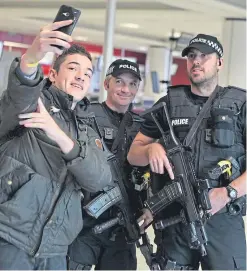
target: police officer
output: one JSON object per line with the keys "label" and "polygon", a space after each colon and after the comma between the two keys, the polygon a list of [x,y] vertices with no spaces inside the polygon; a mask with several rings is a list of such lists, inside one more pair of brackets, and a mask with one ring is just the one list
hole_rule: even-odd
{"label": "police officer", "polygon": [[[129,172],[129,166],[125,164],[128,150],[132,141],[139,130],[141,118],[131,110],[133,101],[137,93],[141,79],[138,64],[127,60],[118,59],[111,64],[107,72],[106,77],[104,82],[104,86],[107,92],[107,97],[106,102],[93,104],[91,109],[95,115],[102,135],[107,146],[120,160],[125,172]],[[92,227],[97,224],[101,223],[108,220],[114,216],[114,208],[110,208],[96,220],[88,216],[87,220],[84,224],[84,229],[70,247],[69,252],[69,270],[91,269],[92,265],[96,265],[94,269],[101,270],[135,270],[137,266],[135,244],[127,244],[123,231],[111,228],[102,233],[97,235],[92,232]],[[150,222],[143,214],[140,220],[144,220],[142,227]],[[126,116],[131,118],[131,122],[127,121],[125,125]],[[90,198],[92,199],[96,196],[91,194]]]}
{"label": "police officer", "polygon": [[[165,258],[163,269],[169,268],[165,264],[174,263],[172,269],[197,269],[200,262],[203,269],[214,270],[223,270],[246,269],[246,245],[244,224],[241,213],[230,215],[227,205],[245,194],[246,174],[244,166],[246,147],[246,120],[245,111],[246,99],[244,90],[231,86],[224,88],[218,87],[218,74],[223,65],[223,47],[216,37],[200,34],[191,40],[189,44],[182,52],[182,56],[187,56],[187,71],[191,84],[190,86],[178,86],[170,87],[167,96],[161,98],[157,103],[166,102],[176,135],[182,142],[205,103],[215,90],[219,92],[214,99],[208,112],[204,117],[191,143],[193,161],[197,177],[202,178],[208,177],[207,172],[220,161],[230,156],[236,159],[241,167],[241,173],[230,183],[225,184],[217,180],[213,184],[213,188],[208,192],[212,208],[209,212],[213,215],[207,222],[205,227],[208,235],[207,256],[201,257],[198,251],[190,249],[186,240],[185,227],[181,223],[168,227],[162,231],[162,236],[156,235],[156,242],[159,246],[157,252]],[[162,137],[151,117],[147,117],[132,145],[127,159],[131,164],[142,166],[149,164],[154,173],[163,174],[162,183],[166,178],[174,179],[174,175],[165,150],[161,144],[153,141]],[[173,204],[162,212],[162,217],[168,217],[176,213],[178,206]],[[169,131],[166,119],[158,112],[157,117],[165,131]]]}

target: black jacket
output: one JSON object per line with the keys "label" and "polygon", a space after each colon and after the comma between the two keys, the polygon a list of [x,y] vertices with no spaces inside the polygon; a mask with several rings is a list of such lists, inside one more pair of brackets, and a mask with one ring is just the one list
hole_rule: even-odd
{"label": "black jacket", "polygon": [[[78,103],[75,110],[71,111],[72,97],[52,86],[47,86],[47,81],[42,79],[40,69],[35,80],[27,80],[18,71],[19,60],[15,59],[10,70],[8,87],[2,97],[0,111],[1,118],[0,131],[0,237],[32,256],[48,257],[66,254],[68,246],[75,238],[82,229],[81,202],[83,196],[81,188],[87,191],[96,192],[102,189],[111,182],[111,174],[106,158],[106,153],[96,145],[95,140],[100,137],[89,126],[85,125],[87,118],[87,109],[89,102],[85,99]],[[54,141],[50,140],[42,130],[21,128],[18,124],[18,114],[36,111],[37,101],[40,95],[45,106],[62,130],[75,141],[75,146],[69,154],[64,156]]]}

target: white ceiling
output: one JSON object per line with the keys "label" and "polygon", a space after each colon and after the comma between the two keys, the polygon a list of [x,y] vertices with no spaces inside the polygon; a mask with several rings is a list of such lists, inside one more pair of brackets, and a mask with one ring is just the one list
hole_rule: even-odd
{"label": "white ceiling", "polygon": [[[115,47],[132,49],[140,51],[145,50],[148,46],[153,45],[167,46],[172,28],[177,33],[185,32],[193,34],[204,33],[222,37],[222,29],[225,18],[246,18],[246,4],[245,0],[147,0],[117,0],[114,42]],[[86,40],[91,43],[104,44],[104,35],[105,19],[107,2],[113,0],[90,0],[86,1],[80,0],[68,0],[64,1],[58,0],[0,0],[0,31],[6,31],[18,33],[35,34],[39,31],[40,27],[53,21],[59,7],[62,4],[70,5],[81,10],[82,14],[77,26],[74,31],[73,36],[76,39]],[[122,27],[126,24],[134,24],[135,28]]]}

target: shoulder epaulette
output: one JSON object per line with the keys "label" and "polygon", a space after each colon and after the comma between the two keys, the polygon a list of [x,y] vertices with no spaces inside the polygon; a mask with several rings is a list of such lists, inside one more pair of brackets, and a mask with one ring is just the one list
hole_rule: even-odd
{"label": "shoulder epaulette", "polygon": [[229,84],[228,88],[230,88],[242,91],[242,92],[246,92],[246,89],[241,88],[234,86],[230,86]]}
{"label": "shoulder epaulette", "polygon": [[183,87],[192,87],[189,85],[175,85],[173,86],[169,86],[168,89],[171,89]]}
{"label": "shoulder epaulette", "polygon": [[189,85],[173,85],[175,86],[170,86],[167,88],[167,92],[170,90],[182,88],[184,89],[187,88],[191,88],[191,86]]}
{"label": "shoulder epaulette", "polygon": [[97,101],[90,102],[91,105],[93,105],[102,104]]}
{"label": "shoulder epaulette", "polygon": [[90,103],[91,108],[103,108],[102,104],[98,102],[95,101]]}

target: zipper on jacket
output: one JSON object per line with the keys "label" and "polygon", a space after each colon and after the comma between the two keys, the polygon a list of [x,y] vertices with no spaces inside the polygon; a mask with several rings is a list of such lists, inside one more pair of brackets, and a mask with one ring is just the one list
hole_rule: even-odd
{"label": "zipper on jacket", "polygon": [[76,138],[78,141],[79,137],[79,133],[78,129],[79,131],[78,122],[76,116],[74,112],[74,110],[70,110],[71,114],[71,118],[73,122],[75,127],[73,128],[75,128]]}

